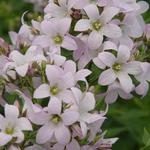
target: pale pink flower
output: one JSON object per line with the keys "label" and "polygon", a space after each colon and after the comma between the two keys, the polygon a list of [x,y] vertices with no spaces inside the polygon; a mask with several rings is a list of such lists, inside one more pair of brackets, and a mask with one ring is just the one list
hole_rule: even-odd
{"label": "pale pink flower", "polygon": [[95,63],[97,66],[103,69],[106,67],[106,66],[110,68],[106,70],[100,74],[99,81],[98,79],[99,84],[104,85],[109,85],[116,81],[116,79],[118,79],[121,86],[126,93],[130,93],[133,90],[134,86],[131,78],[129,75],[129,74],[133,75],[137,75],[141,73],[142,69],[141,71],[140,63],[136,61],[129,61],[130,57],[130,50],[127,46],[121,45],[120,45],[118,49],[117,57],[115,57],[112,53],[108,52],[105,52],[99,53],[98,58]]}
{"label": "pale pink flower", "polygon": [[23,77],[26,75],[29,68],[32,64],[34,62],[41,63],[43,61],[47,61],[40,48],[39,50],[37,46],[31,46],[27,51],[25,55],[21,54],[20,52],[15,50],[10,53],[9,58],[10,62],[6,63],[5,68],[5,70],[14,69],[15,69],[18,74],[19,75]]}
{"label": "pale pink flower", "polygon": [[[65,144],[69,143],[70,139],[71,139],[71,135],[70,131],[68,127],[77,121],[79,116],[78,112],[69,110],[65,110],[62,114],[62,102],[56,98],[52,98],[54,99],[51,99],[48,105],[47,112],[45,112],[45,118],[42,114],[43,119],[45,119],[45,121],[43,124],[43,120],[41,123],[39,122],[42,126],[43,125],[39,130],[37,134],[36,139],[37,143],[42,144],[43,144],[49,141],[54,137],[56,138],[57,142],[61,144]],[[39,113],[38,117],[41,117]]]}
{"label": "pale pink flower", "polygon": [[80,69],[78,72],[76,68],[76,63],[74,61],[70,60],[69,60],[65,62],[64,65],[64,72],[67,73],[67,72],[71,72],[74,77],[76,83],[79,81],[84,81],[87,85],[88,87],[88,84],[86,78],[88,76],[91,74],[91,71],[87,69]]}
{"label": "pale pink flower", "polygon": [[40,99],[43,98],[50,97],[51,99],[56,98],[57,98],[64,101],[70,101],[70,97],[69,99],[67,98],[71,96],[70,95],[71,91],[70,93],[69,89],[75,86],[75,80],[74,76],[71,72],[67,72],[65,73],[63,69],[57,66],[53,65],[47,65],[46,69],[46,73],[47,77],[49,83],[45,83],[41,85],[35,90],[34,94],[34,98]]}
{"label": "pale pink flower", "polygon": [[55,1],[51,0],[44,10],[45,13],[51,17],[58,18],[70,17],[71,13],[72,13],[72,9],[77,0],[58,0],[58,5],[53,2]]}
{"label": "pale pink flower", "polygon": [[0,146],[4,146],[5,145],[14,138],[16,138],[16,141],[13,142],[17,143],[21,143],[24,139],[24,135],[22,131],[30,131],[32,130],[32,126],[28,119],[24,117],[20,117],[19,119],[19,111],[17,107],[15,106],[6,104],[5,107],[5,116],[4,118],[1,114],[0,117],[0,130],[1,128],[0,137]]}
{"label": "pale pink flower", "polygon": [[88,35],[79,35],[78,37],[74,37],[75,42],[76,40],[77,45],[77,49],[73,52],[74,60],[77,61],[78,65],[79,70],[80,69],[85,68],[85,67],[90,61],[96,57],[97,57],[98,53],[99,50],[95,49],[93,49],[89,48],[91,47],[89,42],[88,41]]}
{"label": "pale pink flower", "polygon": [[[60,48],[62,47],[68,50],[74,50],[78,47],[77,46],[75,42],[68,34],[68,33],[70,29],[71,23],[71,19],[69,18],[65,18],[63,19],[56,19],[44,20],[41,24],[41,30],[42,30],[44,34],[36,37],[33,42],[33,45],[38,45],[44,48],[48,47],[54,51],[54,50],[60,53]],[[61,24],[61,28],[60,26]]]}
{"label": "pale pink flower", "polygon": [[95,113],[89,113],[94,110],[96,101],[95,100],[93,93],[89,92],[82,93],[78,88],[72,88],[72,91],[74,95],[76,103],[77,103],[77,109],[76,106],[73,106],[69,109],[76,109],[76,111],[78,111],[80,115],[79,114],[79,118],[78,120],[80,123],[81,130],[84,137],[87,135],[88,128],[88,124],[94,123],[95,122],[99,120],[104,121],[105,117],[103,117],[103,115]]}
{"label": "pale pink flower", "polygon": [[91,4],[84,8],[84,9],[86,13],[89,18],[90,19],[80,19],[77,23],[75,27],[75,31],[86,31],[90,29],[92,31],[90,34],[88,39],[89,45],[91,49],[95,49],[99,48],[103,41],[103,36],[105,35],[106,37],[113,38],[117,38],[121,36],[121,31],[120,27],[115,24],[111,23],[112,18],[119,13],[119,9],[114,7],[105,7],[103,11],[100,16],[98,8],[94,5]]}

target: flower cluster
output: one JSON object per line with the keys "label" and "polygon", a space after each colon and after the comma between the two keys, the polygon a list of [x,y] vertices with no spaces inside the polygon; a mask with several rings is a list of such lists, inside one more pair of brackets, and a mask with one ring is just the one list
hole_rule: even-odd
{"label": "flower cluster", "polygon": [[[150,26],[145,24],[141,15],[149,9],[148,5],[145,1],[136,2],[136,0],[68,0],[49,0],[48,4],[44,9],[44,17],[39,20],[32,20],[29,26],[22,18],[22,25],[18,33],[11,31],[9,34],[12,44],[8,44],[2,39],[0,39],[0,94],[1,104],[4,109],[4,116],[0,115],[0,147],[10,150],[21,150],[19,149],[31,150],[94,150],[98,149],[103,150],[110,150],[112,146],[118,139],[114,138],[105,139],[105,132],[102,132],[101,127],[106,118],[106,114],[108,110],[108,105],[116,101],[119,97],[123,99],[131,99],[136,94],[141,96],[145,96],[149,88],[150,74],[150,62],[148,64],[146,55],[150,46]],[[9,102],[6,95],[14,93],[16,96],[12,106]],[[100,100],[106,105],[106,110],[102,111],[98,106]]]}

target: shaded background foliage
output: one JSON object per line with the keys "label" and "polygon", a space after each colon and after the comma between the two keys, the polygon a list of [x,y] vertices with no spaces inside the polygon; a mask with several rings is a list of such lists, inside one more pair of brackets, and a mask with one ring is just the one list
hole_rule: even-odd
{"label": "shaded background foliage", "polygon": [[[113,150],[140,150],[141,146],[148,145],[141,149],[142,150],[150,150],[150,133],[149,135],[150,129],[150,90],[145,98],[141,99],[140,97],[136,96],[134,99],[130,100],[119,100],[114,104],[111,105],[107,116],[108,118],[103,127],[103,128],[108,130],[107,135],[109,137],[113,137],[115,136],[120,138],[118,142],[114,145]],[[7,40],[9,40],[8,35],[8,31],[13,30],[17,32],[21,24],[20,21],[20,17],[24,12],[28,10],[29,12],[27,18],[30,19],[38,15],[36,14],[32,14],[33,10],[33,6],[30,4],[25,3],[21,0],[0,0],[0,36],[6,39]],[[150,9],[144,16],[146,23],[150,23]],[[150,0],[146,1],[150,3]],[[145,127],[145,132],[144,130]]]}

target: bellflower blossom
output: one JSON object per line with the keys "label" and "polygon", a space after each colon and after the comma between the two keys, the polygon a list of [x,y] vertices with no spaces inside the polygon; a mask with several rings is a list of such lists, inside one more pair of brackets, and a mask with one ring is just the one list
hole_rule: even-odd
{"label": "bellflower blossom", "polygon": [[[148,5],[145,1],[127,0],[50,0],[46,2],[39,0],[32,0],[29,2],[40,4],[40,10],[44,11],[44,15],[33,19],[30,25],[24,22],[25,11],[22,17],[22,24],[18,33],[10,30],[9,34],[11,41],[10,45],[0,38],[0,92],[1,106],[4,110],[4,116],[0,113],[0,149],[17,150],[23,149],[28,150],[94,150],[98,149],[111,150],[113,145],[119,138],[113,138],[105,139],[105,131],[103,131],[103,124],[107,119],[106,115],[112,103],[116,102],[120,98],[127,100],[133,98],[137,94],[143,97],[148,93],[150,78],[149,49],[149,43],[150,37],[149,24],[145,24],[142,14],[148,10]],[[102,111],[101,103],[106,107],[105,111]],[[15,95],[11,101],[8,96]]]}

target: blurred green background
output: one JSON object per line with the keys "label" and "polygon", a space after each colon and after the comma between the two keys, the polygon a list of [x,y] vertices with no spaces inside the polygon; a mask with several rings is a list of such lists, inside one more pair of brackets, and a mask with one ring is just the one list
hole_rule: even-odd
{"label": "blurred green background", "polygon": [[[150,91],[147,96],[145,98],[141,99],[137,97],[132,100],[119,100],[114,104],[111,105],[107,116],[108,118],[103,127],[104,129],[108,129],[107,136],[109,137],[113,137],[115,136],[120,138],[118,142],[114,145],[113,150],[140,150],[140,148],[144,146],[144,144],[150,143],[150,136],[148,132],[150,132]],[[26,11],[29,11],[28,18],[32,18],[33,6],[32,4],[26,3],[25,3],[21,0],[0,0],[0,36],[8,40],[8,31],[12,30],[17,31],[18,31],[20,25],[20,18],[22,14]],[[143,15],[147,23],[150,22],[150,11]],[[144,150],[150,150],[150,146],[146,146],[148,147],[141,149]],[[144,132],[144,128],[147,129],[147,133],[145,130],[145,135]],[[150,0],[146,1],[150,3]],[[143,138],[143,133],[144,135],[144,139]]]}

